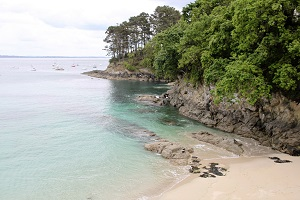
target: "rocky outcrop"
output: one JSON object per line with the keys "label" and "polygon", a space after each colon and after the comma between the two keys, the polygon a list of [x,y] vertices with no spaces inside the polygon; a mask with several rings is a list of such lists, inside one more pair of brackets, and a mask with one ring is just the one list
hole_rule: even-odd
{"label": "rocky outcrop", "polygon": [[244,153],[243,144],[238,140],[233,138],[225,137],[216,134],[212,134],[207,132],[202,131],[204,132],[192,133],[192,137],[200,141],[208,143],[224,149],[235,154],[240,156],[241,155]]}
{"label": "rocky outcrop", "polygon": [[196,156],[192,156],[192,158],[189,164],[190,165],[189,172],[195,174],[199,174],[199,177],[206,178],[215,178],[218,176],[225,176],[227,171],[226,167],[225,166],[218,163],[211,163],[203,165],[204,164],[200,163],[200,159]]}
{"label": "rocky outcrop", "polygon": [[233,133],[246,137],[252,138],[258,141],[263,145],[268,146],[285,153],[296,156],[300,156],[300,107],[299,103],[289,101],[283,96],[275,93],[270,100],[265,100],[254,106],[249,105],[245,101],[233,102],[230,103],[224,102],[218,105],[214,104],[209,88],[204,86],[196,88],[182,81],[177,83],[167,92],[168,98],[168,102],[173,106],[178,108],[181,114],[194,119],[208,126],[222,130],[226,132]]}
{"label": "rocky outcrop", "polygon": [[130,71],[126,69],[120,64],[114,65],[115,64],[110,64],[107,68],[106,70],[95,70],[82,73],[84,74],[92,77],[99,78],[114,80],[136,80],[140,81],[159,82],[166,82],[168,81],[159,79],[147,69],[140,69],[136,71]]}
{"label": "rocky outcrop", "polygon": [[138,96],[137,96],[136,100],[140,102],[144,102],[144,103],[152,105],[161,106],[168,104],[168,100],[165,95],[157,96],[159,95],[140,95]]}
{"label": "rocky outcrop", "polygon": [[283,160],[277,157],[268,157],[276,163],[289,163],[293,161],[287,160]]}
{"label": "rocky outcrop", "polygon": [[194,149],[185,147],[178,143],[169,142],[169,141],[162,139],[159,140],[151,143],[148,143],[144,145],[144,146],[146,150],[154,152],[159,154],[163,157],[170,160],[171,162],[172,163],[178,165],[187,165],[192,153],[193,153],[193,150]]}

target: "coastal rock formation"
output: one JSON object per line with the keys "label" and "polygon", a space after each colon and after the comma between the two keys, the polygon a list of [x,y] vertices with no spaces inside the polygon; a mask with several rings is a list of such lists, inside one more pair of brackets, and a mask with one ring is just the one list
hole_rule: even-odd
{"label": "coastal rock formation", "polygon": [[258,141],[263,145],[268,146],[285,153],[296,156],[300,156],[300,106],[298,103],[289,101],[283,96],[275,93],[270,100],[265,100],[254,106],[249,105],[247,102],[240,100],[240,102],[230,102],[232,103],[223,102],[218,105],[214,104],[213,99],[210,93],[210,88],[204,86],[196,88],[191,86],[190,84],[179,81],[167,92],[169,103],[173,106],[178,108],[180,113],[186,116],[196,120],[208,126],[222,130],[226,132],[233,133],[246,137],[252,138]]}
{"label": "coastal rock formation", "polygon": [[163,139],[161,139],[152,143],[148,143],[144,145],[145,149],[156,153],[161,154],[161,156],[167,159],[170,159],[171,163],[178,165],[187,165],[192,153],[193,153],[193,149],[191,148],[187,148],[177,143],[173,143]]}
{"label": "coastal rock formation", "polygon": [[192,156],[192,158],[191,160],[189,172],[195,174],[200,174],[199,177],[206,178],[210,178],[208,177],[215,178],[217,177],[215,176],[224,176],[226,175],[227,169],[222,165],[218,163],[210,163],[202,166],[201,162],[200,164],[200,159],[196,156]]}
{"label": "coastal rock formation", "polygon": [[[300,156],[300,107],[299,103],[290,101],[280,94],[274,94],[270,100],[264,100],[254,106],[250,105],[245,101],[242,100],[229,102],[222,102],[218,105],[214,104],[213,99],[210,93],[210,88],[203,86],[196,88],[189,84],[182,81],[177,81],[168,92],[160,96],[148,95],[142,95],[136,98],[139,101],[144,102],[159,106],[165,105],[169,104],[179,109],[180,113],[188,117],[196,120],[208,126],[230,133],[234,133],[245,137],[252,138],[258,141],[263,145],[268,146],[285,153],[296,156]],[[154,81],[162,81],[155,78],[155,76],[148,71],[142,69],[137,72],[132,72],[119,65],[111,65],[104,71],[99,70],[83,73],[93,77],[110,79],[127,80]]]}
{"label": "coastal rock formation", "polygon": [[211,163],[207,166],[202,167],[199,177],[206,178],[216,178],[218,176],[225,176],[226,174],[227,169],[224,167],[219,165],[221,164],[218,163]]}
{"label": "coastal rock formation", "polygon": [[287,160],[283,160],[277,157],[269,157],[272,161],[273,159],[275,163],[289,163],[293,161]]}
{"label": "coastal rock formation", "polygon": [[209,133],[207,132],[201,131],[203,132],[193,133],[192,132],[192,137],[200,141],[204,142],[209,143],[216,146],[224,149],[237,155],[242,155],[244,152],[243,146],[242,142],[241,142],[236,139],[231,138]]}
{"label": "coastal rock formation", "polygon": [[157,96],[159,95],[140,95],[135,99],[138,101],[153,105],[160,106],[162,106],[168,104],[168,100],[165,95]]}
{"label": "coastal rock formation", "polygon": [[164,80],[162,80],[155,77],[149,70],[145,69],[140,69],[136,71],[130,71],[120,64],[110,64],[107,68],[106,70],[95,70],[87,72],[82,73],[84,74],[93,77],[106,79],[115,80],[136,80],[140,81],[159,82],[167,82]]}

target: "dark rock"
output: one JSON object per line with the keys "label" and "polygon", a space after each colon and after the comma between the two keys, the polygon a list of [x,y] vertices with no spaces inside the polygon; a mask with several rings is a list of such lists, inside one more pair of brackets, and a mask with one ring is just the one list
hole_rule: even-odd
{"label": "dark rock", "polygon": [[269,157],[272,161],[273,159],[275,163],[288,163],[293,161],[287,160],[281,160],[280,158],[276,157]]}
{"label": "dark rock", "polygon": [[268,157],[272,160],[280,160],[280,158],[276,157]]}
{"label": "dark rock", "polygon": [[196,166],[191,166],[189,170],[190,173],[200,173],[200,168]]}
{"label": "dark rock", "polygon": [[217,176],[224,176],[224,172],[228,171],[226,169],[222,167],[218,167],[219,164],[217,163],[210,163],[210,166],[211,167],[207,168],[209,173],[210,173]]}
{"label": "dark rock", "polygon": [[293,161],[285,160],[276,160],[273,162],[278,163],[288,163]]}
{"label": "dark rock", "polygon": [[292,145],[287,145],[286,149],[287,153],[293,156],[300,156],[300,147],[299,146],[295,147],[291,146]]}
{"label": "dark rock", "polygon": [[215,175],[220,176],[224,176],[223,173],[221,173],[217,168],[213,168],[209,170],[209,172]]}
{"label": "dark rock", "polygon": [[222,102],[218,105],[214,104],[213,98],[210,93],[210,88],[205,86],[194,87],[183,81],[177,81],[167,93],[170,105],[179,108],[180,113],[188,117],[196,120],[210,127],[214,127],[229,133],[234,133],[239,135],[257,140],[262,144],[285,153],[295,156],[300,156],[300,106],[299,102],[294,102],[290,101],[280,94],[275,94],[268,100],[266,99],[262,100],[253,106],[248,104],[245,100],[241,99],[237,102]]}
{"label": "dark rock", "polygon": [[199,177],[206,178],[216,178],[216,176],[207,172],[203,172]]}
{"label": "dark rock", "polygon": [[189,172],[192,173],[200,173],[200,177],[205,178],[216,178],[218,176],[225,176],[226,171],[227,171],[224,167],[220,167],[218,163],[211,163],[207,166],[205,166],[201,168],[200,169],[200,165],[196,166],[195,165],[190,167]]}

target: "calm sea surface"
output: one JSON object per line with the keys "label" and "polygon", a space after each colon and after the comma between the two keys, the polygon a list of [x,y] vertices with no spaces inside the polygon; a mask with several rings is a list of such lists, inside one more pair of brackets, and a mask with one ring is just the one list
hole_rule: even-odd
{"label": "calm sea surface", "polygon": [[[175,109],[168,107],[161,108],[138,103],[133,100],[137,94],[161,94],[169,88],[165,85],[160,85],[142,82],[120,81],[113,81],[102,79],[93,79],[80,73],[94,69],[105,69],[108,63],[107,59],[59,58],[0,58],[0,65],[0,199],[7,200],[68,200],[99,199],[107,200],[128,199],[146,199],[151,195],[181,178],[187,172],[185,168],[172,166],[160,156],[144,150],[143,145],[147,140],[138,134],[146,130],[156,132],[159,136],[175,141],[184,140],[185,133],[206,128],[200,124],[179,115]],[[63,72],[52,68],[56,67],[64,68]],[[170,125],[164,122],[175,122]]]}

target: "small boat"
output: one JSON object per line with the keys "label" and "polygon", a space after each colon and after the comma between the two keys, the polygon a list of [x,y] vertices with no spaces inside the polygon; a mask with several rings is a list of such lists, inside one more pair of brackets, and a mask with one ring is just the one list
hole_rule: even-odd
{"label": "small boat", "polygon": [[63,71],[65,69],[61,67],[59,67],[58,66],[54,69],[58,71]]}
{"label": "small boat", "polygon": [[53,64],[52,65],[52,69],[55,69],[59,66],[55,63]]}
{"label": "small boat", "polygon": [[36,71],[36,68],[31,65],[31,69],[32,67],[31,71]]}

